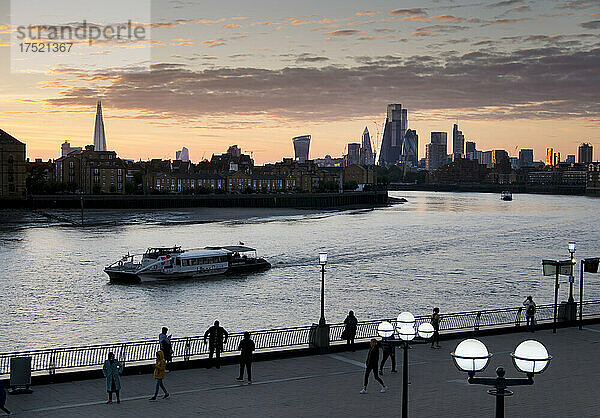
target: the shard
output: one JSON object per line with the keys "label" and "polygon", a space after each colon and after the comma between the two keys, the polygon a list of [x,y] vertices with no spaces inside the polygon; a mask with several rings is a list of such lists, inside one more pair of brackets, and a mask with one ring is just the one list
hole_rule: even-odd
{"label": "the shard", "polygon": [[97,110],[95,123],[94,136],[94,143],[93,141],[95,151],[107,151],[104,127],[102,114],[101,101],[98,101],[97,106]]}

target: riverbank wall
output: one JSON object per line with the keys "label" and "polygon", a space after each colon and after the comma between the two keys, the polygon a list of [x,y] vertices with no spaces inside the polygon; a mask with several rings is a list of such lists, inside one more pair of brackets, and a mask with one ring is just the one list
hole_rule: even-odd
{"label": "riverbank wall", "polygon": [[593,195],[592,193],[588,193],[585,186],[553,185],[544,186],[538,185],[521,185],[481,184],[411,184],[391,183],[387,189],[391,191],[424,191],[447,192],[466,192],[489,193],[500,193],[507,190],[513,193],[528,194],[574,195]]}
{"label": "riverbank wall", "polygon": [[22,200],[0,200],[0,208],[41,209],[78,209],[82,208],[93,209],[156,209],[197,207],[230,208],[234,207],[255,208],[286,208],[309,209],[322,209],[383,206],[388,204],[388,191],[371,191],[369,192],[314,193],[264,194],[226,194],[204,195],[38,195]]}

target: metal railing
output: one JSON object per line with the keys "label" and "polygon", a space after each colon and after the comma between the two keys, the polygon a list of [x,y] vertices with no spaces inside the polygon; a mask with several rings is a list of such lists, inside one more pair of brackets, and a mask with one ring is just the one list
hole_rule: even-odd
{"label": "metal railing", "polygon": [[[0,375],[10,373],[10,359],[14,357],[32,357],[32,372],[54,374],[58,371],[65,371],[81,369],[99,369],[103,364],[109,352],[115,353],[117,359],[126,364],[147,364],[153,362],[159,347],[158,340],[130,342],[14,352],[0,354]],[[508,308],[443,314],[439,332],[446,333],[465,331],[477,331],[485,329],[518,327],[525,324],[525,313],[523,307]],[[313,339],[314,326],[309,326],[253,331],[252,335],[257,351],[282,350],[296,348],[309,347]],[[203,341],[203,336],[172,338],[173,359],[183,361],[205,357],[208,353],[209,347]],[[384,320],[394,323],[396,319],[379,319],[359,322],[355,339],[359,341],[376,337],[378,324]],[[538,323],[552,323],[554,313],[554,305],[537,305],[535,318]],[[583,318],[600,317],[600,300],[583,302]],[[223,349],[224,354],[236,352],[243,335],[241,333],[231,333]],[[330,324],[330,344],[342,344],[341,335],[345,327],[344,323]],[[416,326],[429,321],[430,316],[417,316]]]}

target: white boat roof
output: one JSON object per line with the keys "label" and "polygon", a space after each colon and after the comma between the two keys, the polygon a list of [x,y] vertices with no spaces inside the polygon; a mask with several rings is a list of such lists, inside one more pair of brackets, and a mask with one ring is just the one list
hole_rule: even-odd
{"label": "white boat roof", "polygon": [[190,251],[182,253],[176,256],[183,259],[194,258],[201,258],[219,256],[225,256],[230,252],[225,250],[197,250],[193,251]]}

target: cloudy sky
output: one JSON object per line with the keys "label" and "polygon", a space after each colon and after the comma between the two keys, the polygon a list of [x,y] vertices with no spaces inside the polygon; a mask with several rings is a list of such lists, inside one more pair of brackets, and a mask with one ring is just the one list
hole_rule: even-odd
{"label": "cloudy sky", "polygon": [[[409,126],[419,134],[420,158],[432,131],[449,131],[457,120],[467,139],[477,142],[477,149],[505,149],[514,156],[519,148],[535,148],[535,159],[542,159],[547,145],[558,149],[563,155],[575,153],[579,142],[594,142],[598,159],[600,144],[600,2],[596,0],[547,1],[529,0],[482,1],[472,0],[370,1],[367,9],[363,0],[295,1],[276,0],[204,2],[178,0],[153,2],[148,7],[147,38],[139,42],[76,42],[68,63],[50,59],[47,69],[15,72],[15,21],[9,0],[0,0],[0,127],[27,143],[28,157],[58,158],[61,142],[68,138],[76,147],[92,142],[96,100],[102,99],[108,146],[125,158],[174,158],[175,150],[186,145],[194,161],[225,151],[229,144],[238,144],[260,164],[292,155],[291,136],[312,134],[311,157],[340,156],[348,142],[357,142],[366,125],[374,139],[381,134],[387,103],[400,103],[408,109]],[[116,49],[131,55],[139,49],[148,52],[147,59],[122,65]],[[85,54],[99,57],[96,65],[73,58]],[[123,20],[140,21],[133,11],[120,11]],[[79,18],[104,24],[101,17],[91,14]]]}

